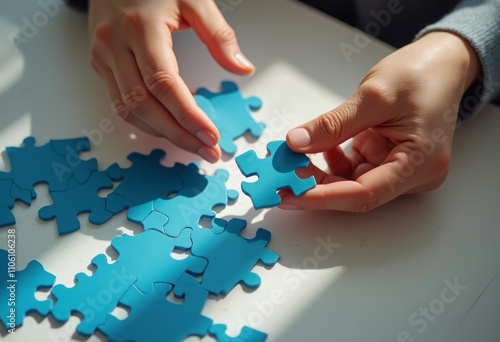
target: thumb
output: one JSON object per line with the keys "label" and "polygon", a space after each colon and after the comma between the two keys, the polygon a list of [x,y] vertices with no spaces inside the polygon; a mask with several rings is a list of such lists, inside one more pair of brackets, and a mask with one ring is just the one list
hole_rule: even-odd
{"label": "thumb", "polygon": [[355,135],[376,124],[374,121],[373,108],[365,110],[366,105],[361,100],[359,94],[355,94],[336,108],[331,110],[304,124],[290,130],[287,135],[286,140],[289,147],[296,152],[307,153],[315,153],[324,152],[334,148]]}

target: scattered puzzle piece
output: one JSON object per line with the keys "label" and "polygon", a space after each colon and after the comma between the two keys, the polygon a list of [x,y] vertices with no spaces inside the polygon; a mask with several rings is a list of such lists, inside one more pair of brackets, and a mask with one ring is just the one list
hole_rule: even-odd
{"label": "scattered puzzle piece", "polygon": [[299,168],[303,168],[308,166],[310,162],[309,158],[304,154],[297,153],[291,150],[287,145],[285,141],[275,141],[268,143],[267,148],[269,156],[262,159],[258,158],[254,150],[250,150],[236,157],[235,160],[241,172],[247,177],[255,175],[259,177],[257,181],[253,182],[242,182],[241,188],[244,193],[251,197],[255,209],[261,209],[280,205],[281,199],[277,192],[279,190],[290,188],[295,196],[299,196],[308,190],[313,188],[317,185],[313,176],[302,180],[296,175],[295,170]]}
{"label": "scattered puzzle piece", "polygon": [[[0,298],[1,302],[0,309],[0,319],[7,330],[12,329],[16,329],[22,326],[24,321],[24,317],[31,312],[37,312],[44,317],[48,314],[51,308],[52,304],[50,300],[39,301],[35,296],[36,291],[43,289],[50,289],[55,282],[55,276],[44,270],[43,266],[36,260],[31,261],[24,270],[15,272],[15,260],[13,263],[14,269],[9,269],[9,262],[11,258],[6,250],[0,249],[0,282],[2,285],[0,288]],[[9,276],[13,273],[13,277]],[[11,304],[12,302],[16,305]]]}
{"label": "scattered puzzle piece", "polygon": [[41,219],[47,221],[56,218],[58,233],[62,235],[77,231],[80,227],[80,223],[78,219],[78,215],[84,212],[89,212],[89,222],[98,225],[103,224],[114,215],[106,210],[106,199],[98,196],[98,192],[103,189],[111,189],[113,184],[109,176],[105,172],[95,171],[85,183],[76,185],[64,191],[49,191],[53,200],[53,204],[40,209],[38,213]]}
{"label": "scattered puzzle piece", "polygon": [[267,339],[267,334],[245,326],[241,330],[239,335],[235,337],[231,337],[225,334],[226,328],[226,324],[216,324],[211,326],[209,330],[209,334],[215,337],[218,342],[263,342]]}
{"label": "scattered puzzle piece", "polygon": [[138,279],[135,285],[138,289],[144,293],[152,292],[154,283],[165,283],[176,284],[185,272],[189,272],[195,275],[201,275],[206,267],[207,263],[206,259],[191,255],[183,259],[179,260],[173,259],[171,254],[175,249],[188,250],[192,245],[189,228],[181,231],[178,237],[171,237],[161,233],[156,230],[149,230],[134,236],[124,235],[114,238],[111,244],[118,254],[117,262],[126,268],[133,275]]}
{"label": "scattered puzzle piece", "polygon": [[174,290],[174,295],[184,297],[183,303],[174,303],[166,299],[167,294],[172,290],[172,284],[156,283],[153,291],[148,294],[143,294],[136,287],[131,287],[120,300],[121,304],[131,311],[125,320],[120,320],[109,314],[106,323],[98,328],[112,341],[133,341],[138,342],[183,341],[186,337],[194,335],[204,337],[212,323],[212,320],[200,314],[209,294],[194,278],[186,274],[177,283]]}
{"label": "scattered puzzle piece", "polygon": [[230,81],[223,81],[221,84],[221,91],[218,93],[213,93],[205,88],[199,88],[196,95],[194,97],[198,105],[216,125],[220,133],[220,139],[219,144],[222,150],[229,155],[233,155],[236,151],[236,146],[232,141],[240,137],[248,131],[256,138],[262,135],[264,124],[256,122],[253,118],[250,111],[255,111],[261,108],[262,102],[258,97],[251,97],[244,99],[235,83]]}
{"label": "scattered puzzle piece", "polygon": [[116,262],[108,264],[105,254],[100,254],[92,259],[92,263],[97,269],[90,277],[84,273],[79,273],[75,276],[76,284],[72,287],[68,288],[63,285],[57,285],[52,289],[51,293],[57,300],[54,305],[51,312],[53,317],[59,322],[63,323],[67,321],[72,313],[79,313],[82,317],[81,323],[77,326],[76,331],[85,336],[93,334],[97,327],[105,322],[107,315],[117,306],[118,301],[137,279],[121,264]]}
{"label": "scattered puzzle piece", "polygon": [[182,180],[185,185],[174,197],[165,199],[161,198],[154,201],[154,210],[168,217],[168,221],[163,227],[163,232],[168,235],[173,236],[177,236],[181,230],[187,227],[194,228],[198,227],[200,219],[205,218],[214,218],[216,214],[213,210],[214,207],[223,206],[225,207],[228,201],[235,201],[239,193],[235,190],[228,190],[225,184],[229,177],[229,173],[225,170],[221,169],[216,170],[215,175],[200,175],[197,164],[190,164],[181,175]]}
{"label": "scattered puzzle piece", "polygon": [[271,238],[271,233],[263,228],[258,229],[254,238],[250,239],[243,238],[240,234],[247,224],[246,220],[234,218],[229,221],[214,218],[214,223],[216,233],[211,229],[196,228],[192,230],[191,238],[193,243],[191,250],[193,255],[205,258],[208,262],[201,281],[202,285],[213,294],[227,294],[240,282],[249,288],[257,288],[260,284],[260,277],[251,271],[259,261],[268,267],[273,265],[279,260],[279,255],[266,248]]}
{"label": "scattered puzzle piece", "polygon": [[133,153],[129,154],[127,158],[132,162],[132,166],[124,170],[116,164],[111,165],[106,171],[114,181],[122,180],[121,182],[113,192],[108,195],[107,200],[107,210],[116,214],[127,208],[140,205],[153,200],[161,196],[165,196],[178,191],[184,186],[179,175],[184,170],[185,166],[181,164],[177,163],[172,167],[166,167],[161,164],[161,160],[165,158],[166,153],[159,149],[155,149],[148,155]]}
{"label": "scattered puzzle piece", "polygon": [[90,176],[97,168],[97,162],[95,159],[83,160],[79,158],[79,153],[90,150],[90,142],[86,137],[81,138],[58,140],[52,140],[46,144],[41,146],[35,146],[35,139],[32,137],[27,137],[24,141],[22,147],[7,147],[6,151],[9,158],[12,172],[11,171],[13,181],[20,189],[29,190],[32,198],[36,198],[36,193],[33,187],[40,183],[48,183],[50,191],[62,191],[68,188],[67,182],[70,178],[74,178],[80,183],[87,181]]}

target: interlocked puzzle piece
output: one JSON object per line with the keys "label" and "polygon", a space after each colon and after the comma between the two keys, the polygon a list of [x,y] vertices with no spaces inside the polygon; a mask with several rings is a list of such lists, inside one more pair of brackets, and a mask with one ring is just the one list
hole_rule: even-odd
{"label": "interlocked puzzle piece", "polygon": [[105,172],[95,171],[85,183],[76,185],[63,191],[49,191],[53,200],[53,204],[40,209],[38,213],[41,219],[47,221],[56,218],[58,233],[62,235],[70,233],[80,228],[80,223],[78,219],[78,215],[84,212],[90,212],[89,218],[89,222],[99,225],[103,224],[113,216],[113,213],[106,210],[106,199],[98,196],[98,192],[103,189],[110,189],[114,186],[111,179]]}
{"label": "interlocked puzzle piece", "polygon": [[192,245],[189,228],[181,231],[178,237],[170,237],[156,230],[148,230],[134,236],[124,235],[114,238],[111,243],[113,247],[119,255],[116,261],[126,268],[133,275],[137,278],[135,285],[138,289],[144,293],[152,292],[154,283],[165,283],[176,284],[185,272],[189,272],[194,275],[201,275],[207,266],[207,261],[203,258],[191,255],[179,260],[172,258],[171,254],[175,249],[188,250]]}
{"label": "interlocked puzzle piece", "polygon": [[226,328],[226,324],[216,324],[211,326],[209,330],[209,334],[215,337],[218,342],[263,342],[267,339],[267,334],[256,330],[246,326],[243,327],[239,335],[235,337],[231,337],[225,334]]}
{"label": "interlocked puzzle piece", "polygon": [[191,250],[192,255],[200,256],[208,260],[208,264],[203,275],[201,284],[209,291],[214,294],[228,294],[240,281],[249,288],[255,288],[259,286],[261,281],[259,276],[251,271],[259,261],[268,267],[273,265],[279,260],[279,255],[266,248],[271,238],[271,233],[263,228],[258,229],[254,238],[250,239],[243,238],[240,234],[247,224],[246,220],[234,218],[229,221],[216,218],[213,222],[215,227],[211,229],[196,228],[192,230],[191,238],[193,243]]}
{"label": "interlocked puzzle piece", "polygon": [[73,177],[79,184],[84,183],[97,168],[97,159],[83,160],[79,158],[79,153],[90,150],[90,142],[86,137],[81,138],[58,140],[52,140],[44,145],[40,146],[35,146],[35,139],[32,137],[27,137],[23,143],[24,147],[7,147],[6,151],[10,161],[12,180],[20,189],[29,190],[32,198],[36,198],[36,193],[33,187],[40,183],[48,183],[50,191],[62,191],[68,188],[67,181]]}
{"label": "interlocked puzzle piece", "polygon": [[233,141],[249,131],[256,139],[262,135],[264,124],[256,122],[253,118],[250,111],[255,111],[261,108],[262,102],[259,98],[255,97],[243,98],[236,84],[230,81],[225,81],[221,83],[221,91],[218,93],[213,93],[205,88],[199,88],[196,95],[194,97],[198,105],[216,125],[220,133],[220,139],[219,144],[222,150],[229,155],[233,155],[236,151],[236,146]]}
{"label": "interlocked puzzle piece", "polygon": [[280,205],[281,199],[277,191],[287,188],[291,189],[295,196],[299,196],[308,190],[313,188],[317,185],[313,176],[302,180],[296,175],[295,170],[299,168],[303,168],[308,166],[310,162],[309,158],[304,154],[297,153],[291,150],[287,145],[285,141],[274,141],[267,144],[268,157],[260,159],[253,150],[248,151],[236,157],[235,160],[241,172],[247,177],[255,175],[259,177],[256,182],[242,182],[241,188],[244,193],[251,197],[255,209],[260,209]]}
{"label": "interlocked puzzle piece", "polygon": [[[199,226],[200,219],[205,218],[213,219],[217,213],[212,208],[227,205],[228,201],[235,201],[238,196],[238,192],[227,188],[225,184],[229,177],[229,173],[225,170],[221,169],[216,170],[214,175],[200,175],[197,164],[190,164],[181,175],[182,180],[185,185],[176,195],[170,198],[160,198],[155,200],[153,206],[155,211],[169,218],[163,227],[163,232],[168,235],[173,236],[177,236],[181,230],[187,227],[194,228]],[[155,219],[162,219],[155,213]],[[146,226],[145,229],[151,228]]]}
{"label": "interlocked puzzle piece", "polygon": [[8,179],[5,173],[0,173],[0,227],[2,227],[15,224],[15,218],[11,211],[14,205],[15,201],[19,200],[23,202],[27,205],[30,205],[31,201],[31,192],[29,191],[20,189],[17,185],[15,185],[11,179]]}
{"label": "interlocked puzzle piece", "polygon": [[161,196],[166,196],[181,189],[183,185],[179,174],[183,172],[185,166],[177,162],[173,167],[166,167],[161,164],[161,160],[165,158],[166,154],[163,150],[155,149],[148,155],[133,153],[129,154],[127,158],[132,162],[132,166],[127,169],[123,169],[116,164],[111,165],[106,171],[114,181],[122,180],[115,190],[107,196],[107,210],[116,214],[126,208],[140,205],[153,200]]}
{"label": "interlocked puzzle piece", "polygon": [[209,293],[192,277],[186,274],[177,283],[173,291],[176,296],[182,296],[185,300],[181,303],[174,303],[165,298],[172,289],[172,284],[159,283],[154,285],[154,290],[148,294],[142,294],[136,287],[131,287],[120,300],[120,304],[130,309],[129,316],[122,321],[109,314],[106,323],[98,328],[112,341],[158,342],[167,341],[183,341],[186,337],[195,335],[200,337],[205,336],[213,321],[201,314],[201,313]]}
{"label": "interlocked puzzle piece", "polygon": [[[0,249],[0,280],[2,285],[0,288],[0,301],[1,299],[0,312],[1,320],[7,330],[21,327],[25,316],[31,312],[37,312],[42,316],[46,316],[50,311],[52,304],[50,300],[39,301],[35,296],[36,291],[43,289],[50,289],[55,282],[55,276],[44,270],[43,266],[36,260],[31,261],[24,270],[15,272],[15,263],[11,273],[9,268],[9,255],[6,250]],[[12,273],[13,277],[9,277]]]}
{"label": "interlocked puzzle piece", "polygon": [[108,314],[118,305],[118,301],[137,279],[121,264],[116,262],[108,264],[105,254],[100,254],[92,259],[92,263],[97,269],[90,277],[84,273],[79,273],[75,276],[76,284],[72,287],[68,288],[63,285],[57,285],[52,289],[51,293],[56,300],[51,312],[53,317],[59,322],[64,323],[69,319],[72,313],[79,313],[82,318],[81,323],[77,326],[76,331],[85,336],[93,334],[97,327],[105,322]]}

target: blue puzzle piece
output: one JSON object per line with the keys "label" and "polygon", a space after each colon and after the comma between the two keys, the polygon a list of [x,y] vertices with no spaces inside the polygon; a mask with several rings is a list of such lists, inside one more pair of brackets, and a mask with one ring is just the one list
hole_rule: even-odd
{"label": "blue puzzle piece", "polygon": [[43,289],[50,289],[55,282],[55,276],[44,270],[43,266],[36,260],[31,261],[24,270],[12,273],[15,277],[10,277],[8,265],[10,260],[8,252],[0,248],[0,281],[2,285],[0,288],[0,298],[1,302],[0,309],[0,319],[7,330],[20,328],[24,321],[24,317],[31,312],[36,312],[45,317],[50,311],[52,304],[50,300],[39,301],[35,296],[36,291]]}
{"label": "blue puzzle piece", "polygon": [[[158,212],[168,217],[168,221],[163,227],[163,232],[171,236],[177,236],[181,230],[187,227],[194,228],[199,226],[200,219],[205,218],[214,218],[216,214],[213,207],[224,206],[230,201],[235,201],[238,196],[238,192],[234,190],[228,190],[225,184],[229,177],[229,173],[225,170],[221,169],[216,170],[215,175],[202,175],[199,173],[198,166],[190,163],[181,177],[185,186],[174,196],[166,199],[160,198],[154,201],[154,209]],[[145,226],[146,229],[150,228]]]}
{"label": "blue puzzle piece", "polygon": [[15,224],[16,221],[14,216],[11,211],[14,205],[14,202],[18,200],[23,202],[28,205],[31,203],[31,192],[29,191],[20,189],[17,185],[13,184],[13,180],[6,178],[5,173],[0,173],[0,227],[2,227]]}
{"label": "blue puzzle piece", "polygon": [[225,334],[226,328],[226,324],[216,324],[211,326],[209,330],[209,334],[215,337],[218,342],[263,342],[267,339],[267,334],[245,326],[242,329],[239,335],[235,337],[231,337]]}
{"label": "blue puzzle piece", "polygon": [[221,219],[214,219],[214,225],[219,229],[207,229],[197,228],[192,230],[191,238],[193,243],[191,250],[192,254],[207,259],[208,263],[202,278],[202,285],[213,294],[228,294],[240,281],[249,288],[255,288],[259,286],[261,281],[259,276],[251,271],[259,261],[268,267],[273,265],[279,260],[279,255],[266,248],[271,238],[271,233],[263,228],[258,229],[254,238],[250,239],[243,238],[240,234],[247,224],[245,220],[234,218],[228,222]]}
{"label": "blue puzzle piece", "polygon": [[132,166],[124,170],[116,164],[111,165],[106,171],[111,177],[115,181],[121,180],[121,182],[113,192],[108,195],[107,200],[107,210],[115,214],[127,208],[140,205],[153,200],[161,196],[165,196],[178,191],[184,186],[179,175],[184,170],[185,166],[181,164],[177,163],[172,167],[166,167],[161,164],[161,160],[165,158],[166,153],[160,149],[152,150],[151,155],[145,155],[137,153],[131,153],[127,158],[132,162]]}
{"label": "blue puzzle piece", "polygon": [[113,183],[109,176],[104,172],[94,172],[84,184],[76,184],[75,186],[64,191],[49,191],[53,200],[53,204],[40,209],[38,213],[41,219],[47,221],[56,218],[58,233],[62,235],[70,233],[80,228],[80,223],[78,219],[78,215],[84,212],[90,212],[89,219],[90,223],[98,225],[103,224],[111,218],[113,214],[106,210],[106,199],[98,196],[98,192],[103,189],[112,189]]}
{"label": "blue puzzle piece", "polygon": [[255,175],[259,177],[257,181],[253,182],[242,182],[241,188],[244,193],[251,197],[255,209],[261,209],[280,205],[281,199],[277,191],[287,188],[291,189],[295,196],[299,196],[308,190],[313,188],[317,185],[313,176],[302,180],[296,175],[295,170],[299,168],[303,168],[308,166],[310,162],[309,158],[304,154],[297,153],[291,150],[287,145],[285,141],[275,141],[268,143],[267,148],[269,156],[262,159],[258,158],[254,150],[250,150],[236,157],[235,160],[241,172],[247,177]]}
{"label": "blue puzzle piece", "polygon": [[57,300],[54,305],[51,312],[53,317],[59,322],[63,323],[67,321],[73,313],[78,313],[82,318],[81,323],[77,326],[76,331],[82,335],[87,336],[93,334],[97,327],[105,322],[108,314],[112,312],[117,305],[119,300],[123,295],[132,285],[137,279],[122,265],[116,262],[108,264],[105,254],[100,254],[93,258],[92,263],[97,269],[90,277],[84,273],[79,273],[75,276],[76,284],[72,287],[68,288],[63,285],[57,285],[52,289],[51,293]]}
{"label": "blue puzzle piece", "polygon": [[214,93],[204,88],[199,88],[196,95],[194,96],[198,105],[216,125],[220,134],[220,139],[219,144],[222,150],[229,155],[233,155],[236,151],[236,146],[233,141],[249,131],[256,139],[262,135],[264,124],[256,122],[251,115],[251,111],[255,111],[261,108],[262,102],[259,98],[255,97],[243,98],[236,84],[230,81],[223,81],[221,84],[221,91],[218,93]]}
{"label": "blue puzzle piece", "polygon": [[50,191],[62,191],[68,188],[67,183],[69,179],[74,178],[80,183],[87,181],[90,176],[97,168],[97,162],[95,159],[83,160],[79,158],[79,153],[90,150],[90,142],[86,137],[80,138],[60,140],[52,140],[47,144],[40,146],[35,146],[35,138],[29,137],[23,141],[23,147],[7,147],[6,151],[9,158],[12,171],[11,173],[13,181],[20,189],[29,190],[32,198],[36,198],[36,193],[34,190],[34,186],[40,183],[47,183]]}
{"label": "blue puzzle piece", "polygon": [[163,283],[155,284],[154,290],[148,294],[143,294],[133,286],[120,300],[120,304],[129,309],[130,313],[123,321],[109,314],[106,323],[98,328],[112,341],[158,342],[163,341],[182,341],[189,336],[205,336],[213,321],[200,314],[209,294],[203,287],[193,284],[197,281],[186,273],[175,287],[174,291],[176,295],[181,294],[184,299],[182,303],[174,303],[166,299],[167,294],[172,290],[172,285]]}
{"label": "blue puzzle piece", "polygon": [[166,235],[156,230],[148,230],[139,234],[134,236],[124,235],[114,238],[111,244],[118,254],[117,262],[127,268],[127,270],[137,278],[135,285],[138,289],[144,293],[152,292],[154,283],[165,283],[176,284],[184,273],[189,272],[195,275],[201,275],[206,267],[207,263],[205,259],[191,255],[183,259],[179,260],[172,258],[171,254],[174,249],[188,250],[192,244],[190,237],[190,230],[187,229],[180,232],[179,236],[174,238]]}

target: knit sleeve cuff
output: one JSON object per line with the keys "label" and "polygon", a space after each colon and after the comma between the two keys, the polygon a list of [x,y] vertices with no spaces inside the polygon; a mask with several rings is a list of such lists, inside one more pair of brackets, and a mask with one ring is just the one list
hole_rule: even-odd
{"label": "knit sleeve cuff", "polygon": [[476,52],[482,65],[482,75],[477,78],[465,93],[462,99],[459,111],[459,118],[464,119],[469,118],[500,93],[500,0],[465,0],[460,3],[452,12],[437,22],[428,26],[417,34],[416,40],[428,32],[437,31],[448,31],[458,34],[469,42]]}

